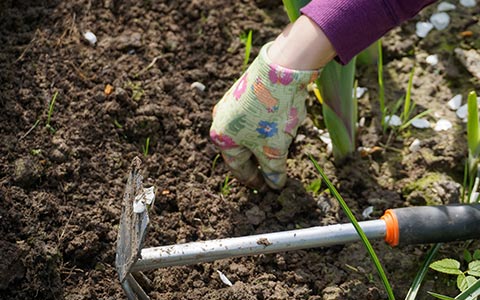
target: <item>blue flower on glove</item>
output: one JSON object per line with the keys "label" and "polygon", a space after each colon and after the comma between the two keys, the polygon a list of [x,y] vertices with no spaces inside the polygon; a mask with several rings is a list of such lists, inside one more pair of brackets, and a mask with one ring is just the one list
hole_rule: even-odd
{"label": "blue flower on glove", "polygon": [[277,134],[278,131],[277,124],[276,122],[260,121],[258,124],[259,127],[255,130],[264,138],[268,138],[273,136]]}

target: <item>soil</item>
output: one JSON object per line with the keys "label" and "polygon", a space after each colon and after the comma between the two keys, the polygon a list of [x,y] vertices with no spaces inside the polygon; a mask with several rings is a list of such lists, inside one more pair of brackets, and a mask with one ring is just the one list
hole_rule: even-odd
{"label": "soil", "polygon": [[[146,182],[156,187],[157,200],[150,214],[151,223],[146,243],[148,247],[349,222],[337,203],[323,185],[317,194],[307,188],[319,177],[308,157],[309,153],[317,159],[359,220],[363,220],[362,211],[369,206],[375,207],[370,219],[378,218],[387,208],[426,204],[458,202],[467,150],[465,125],[444,104],[456,94],[480,89],[480,83],[455,59],[454,47],[479,49],[479,9],[461,7],[450,13],[453,23],[444,31],[433,31],[423,40],[415,36],[415,22],[429,18],[435,8],[429,7],[414,19],[391,31],[383,40],[386,95],[389,104],[404,95],[412,65],[416,65],[412,98],[417,104],[416,113],[431,107],[430,122],[443,117],[453,121],[453,128],[442,132],[409,128],[393,138],[388,149],[363,156],[357,154],[341,166],[335,165],[313,124],[323,124],[313,94],[308,101],[311,113],[300,130],[289,156],[289,181],[284,191],[259,194],[230,179],[227,190],[221,190],[228,172],[221,159],[214,163],[217,152],[208,138],[212,107],[240,75],[244,52],[240,34],[253,30],[252,58],[256,56],[261,46],[275,37],[288,22],[280,1],[259,0],[239,1],[194,0],[190,1],[76,0],[6,1],[0,3],[0,179],[0,299],[125,299],[114,266],[116,239],[128,167],[135,156],[142,157]],[[224,260],[190,266],[164,268],[145,273],[152,283],[147,293],[154,299],[386,299],[386,293],[364,248],[359,242],[338,246]],[[430,246],[424,245],[391,248],[382,241],[373,242],[398,299],[404,297]],[[366,119],[359,131],[358,146],[371,147],[384,145],[388,137],[379,127],[378,88],[375,65],[359,65],[357,72],[358,85],[369,89],[359,101],[359,117]],[[426,290],[455,295],[455,279],[429,270],[418,299],[429,299]],[[444,245],[437,256],[461,259],[463,250],[480,249],[478,240]],[[98,41],[93,47],[82,36],[88,30],[96,34]],[[439,54],[439,64],[433,67],[424,62],[428,54]],[[422,141],[421,151],[412,152],[407,149],[416,137]],[[233,284],[230,288],[220,280],[217,270],[225,274]],[[418,188],[418,180],[432,175],[429,185]],[[204,92],[190,85],[199,81],[206,86]],[[49,114],[49,106],[56,94],[55,101]]]}

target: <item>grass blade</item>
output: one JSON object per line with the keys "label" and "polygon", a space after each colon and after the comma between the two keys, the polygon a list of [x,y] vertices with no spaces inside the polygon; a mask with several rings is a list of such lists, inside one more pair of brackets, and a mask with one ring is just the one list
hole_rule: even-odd
{"label": "grass blade", "polygon": [[244,72],[246,68],[250,58],[252,43],[252,30],[249,30],[248,34],[245,40],[245,51],[244,60],[242,66],[242,73]]}
{"label": "grass blade", "polygon": [[283,0],[283,4],[289,18],[291,22],[294,22],[300,15],[300,9],[307,4],[311,0]]}
{"label": "grass blade", "polygon": [[408,85],[405,98],[404,106],[404,110],[402,116],[402,123],[406,123],[411,113],[411,93],[413,82],[413,78],[415,70],[415,66],[414,66],[411,71],[409,78]]}
{"label": "grass blade", "polygon": [[386,129],[385,122],[385,93],[383,77],[383,61],[382,42],[380,38],[377,43],[378,55],[378,60],[377,67],[378,73],[379,97],[380,106],[381,114],[381,123],[384,133]]}
{"label": "grass blade", "polygon": [[408,292],[405,298],[405,300],[415,300],[418,292],[421,286],[421,284],[428,270],[428,268],[433,259],[440,248],[442,244],[440,243],[436,243],[430,250],[427,254],[426,258],[423,263],[420,269],[416,275]]}
{"label": "grass blade", "polygon": [[374,263],[374,264],[383,283],[389,299],[391,300],[395,299],[393,291],[379,260],[371,244],[363,231],[357,221],[355,217],[344,200],[330,181],[324,173],[312,155],[309,155],[310,160],[312,161],[316,169],[319,173],[331,192],[338,201],[347,216],[356,230],[365,246]]}
{"label": "grass blade", "polygon": [[438,299],[445,300],[455,300],[455,299],[448,296],[447,296],[440,294],[432,292],[429,292],[427,293],[434,297]]}

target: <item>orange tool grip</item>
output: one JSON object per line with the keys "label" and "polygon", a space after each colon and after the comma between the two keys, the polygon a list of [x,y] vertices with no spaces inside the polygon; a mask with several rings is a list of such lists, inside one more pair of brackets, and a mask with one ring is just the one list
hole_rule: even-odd
{"label": "orange tool grip", "polygon": [[387,209],[381,219],[385,221],[386,225],[386,231],[385,240],[390,246],[394,247],[398,245],[399,243],[399,231],[400,233],[398,221],[394,211],[391,209]]}

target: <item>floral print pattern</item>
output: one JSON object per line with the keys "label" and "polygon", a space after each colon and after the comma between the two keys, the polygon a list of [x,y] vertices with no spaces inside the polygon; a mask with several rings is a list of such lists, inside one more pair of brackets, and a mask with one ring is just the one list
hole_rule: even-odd
{"label": "floral print pattern", "polygon": [[238,101],[245,92],[247,88],[248,79],[247,78],[248,74],[246,72],[238,82],[233,93],[235,99]]}
{"label": "floral print pattern", "polygon": [[221,149],[230,149],[238,146],[231,137],[225,134],[221,134],[216,132],[215,130],[211,130],[210,133],[210,137],[213,143]]}
{"label": "floral print pattern", "polygon": [[278,130],[277,123],[275,122],[261,121],[258,123],[258,127],[256,130],[260,135],[260,137],[266,138],[270,138],[277,134]]}

